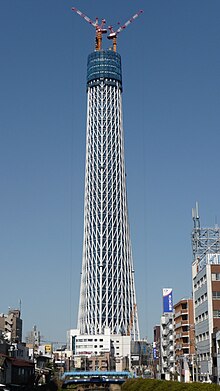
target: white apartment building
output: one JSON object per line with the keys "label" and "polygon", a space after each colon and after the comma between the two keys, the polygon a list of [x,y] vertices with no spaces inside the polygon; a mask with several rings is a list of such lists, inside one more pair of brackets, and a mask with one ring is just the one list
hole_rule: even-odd
{"label": "white apartment building", "polygon": [[172,380],[175,371],[174,354],[174,316],[173,312],[169,312],[171,313],[164,313],[161,317],[160,325],[161,347],[161,360],[160,364],[161,368],[161,378],[165,378],[167,380]]}

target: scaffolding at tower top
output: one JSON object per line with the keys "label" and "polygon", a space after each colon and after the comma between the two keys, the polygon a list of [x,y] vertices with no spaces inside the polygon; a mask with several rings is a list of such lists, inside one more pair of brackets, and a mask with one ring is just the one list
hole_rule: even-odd
{"label": "scaffolding at tower top", "polygon": [[[72,10],[75,12],[87,22],[91,25],[96,29],[96,39],[95,50],[98,51],[102,50],[102,35],[107,33],[107,29],[105,28],[106,20],[104,19],[101,20],[101,24],[100,25],[97,16],[95,22],[75,7],[72,7]],[[108,39],[113,41],[113,51],[116,52],[117,48],[117,37],[119,33],[123,31],[126,27],[134,21],[139,15],[143,13],[143,10],[140,10],[134,15],[125,23],[121,26],[115,31],[114,32],[113,26],[109,26],[108,28],[110,32],[108,36],[107,37]]]}

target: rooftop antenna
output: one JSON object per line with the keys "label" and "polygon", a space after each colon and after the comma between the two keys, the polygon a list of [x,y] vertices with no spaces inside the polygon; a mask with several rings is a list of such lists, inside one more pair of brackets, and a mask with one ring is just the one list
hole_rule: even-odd
{"label": "rooftop antenna", "polygon": [[106,37],[109,39],[112,39],[113,41],[113,51],[116,52],[117,46],[117,35],[121,32],[130,24],[141,14],[145,11],[141,10],[138,12],[128,20],[125,24],[121,26],[115,31],[114,31],[112,26],[109,26],[108,29],[110,30],[110,34]]}
{"label": "rooftop antenna", "polygon": [[82,18],[96,29],[96,44],[95,49],[96,51],[100,51],[102,48],[102,34],[108,33],[106,28],[104,28],[106,21],[107,20],[103,19],[102,18],[101,23],[100,25],[97,16],[95,22],[93,21],[87,16],[75,7],[72,7],[72,11],[76,12],[78,15],[82,17]]}
{"label": "rooftop antenna", "polygon": [[200,228],[200,224],[199,209],[198,202],[196,202],[196,204],[195,208],[192,208],[192,217],[194,224],[194,229],[198,229]]}

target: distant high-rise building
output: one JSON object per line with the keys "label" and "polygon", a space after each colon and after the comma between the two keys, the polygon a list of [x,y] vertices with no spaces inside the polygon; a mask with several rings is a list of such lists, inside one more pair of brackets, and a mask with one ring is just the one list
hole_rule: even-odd
{"label": "distant high-rise building", "polygon": [[40,333],[41,332],[37,330],[37,326],[35,325],[34,325],[32,330],[27,333],[26,339],[26,343],[30,345],[36,344],[35,345],[39,346],[41,342],[40,340],[41,338]]}
{"label": "distant high-rise building", "polygon": [[[87,123],[86,146],[85,185],[84,218],[84,231],[82,269],[79,310],[78,317],[78,328],[81,334],[104,334],[105,328],[110,328],[110,334],[130,335],[133,340],[139,339],[139,330],[134,278],[134,272],[128,216],[125,163],[124,158],[124,140],[122,114],[122,81],[121,58],[116,51],[116,33],[113,42],[113,47],[108,50],[101,50],[101,34],[107,31],[95,24],[97,33],[96,42],[96,50],[89,55],[87,67]],[[73,9],[83,17],[80,12]]]}

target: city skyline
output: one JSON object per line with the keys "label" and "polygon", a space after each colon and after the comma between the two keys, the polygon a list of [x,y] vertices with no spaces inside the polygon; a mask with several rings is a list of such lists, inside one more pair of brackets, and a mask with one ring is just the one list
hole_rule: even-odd
{"label": "city skyline", "polygon": [[[144,14],[118,38],[118,51],[122,57],[124,94],[123,103],[129,214],[137,290],[137,301],[140,317],[141,336],[152,338],[153,325],[159,322],[162,311],[162,287],[173,287],[174,302],[191,294],[191,233],[193,226],[190,210],[198,199],[202,226],[212,226],[219,221],[218,184],[217,178],[219,129],[219,97],[220,85],[218,40],[220,27],[218,21],[220,2],[192,1],[181,4],[174,1],[136,1],[125,7],[115,2],[108,4],[75,1],[74,5],[68,1],[61,2],[25,0],[18,2],[2,2],[2,21],[0,25],[2,40],[1,88],[0,99],[2,110],[0,125],[1,140],[0,151],[1,182],[0,211],[1,218],[0,237],[0,257],[4,278],[2,286],[7,295],[3,298],[0,311],[7,313],[8,306],[17,308],[21,298],[24,335],[35,324],[46,338],[64,340],[67,328],[75,327],[77,319],[82,247],[83,205],[85,151],[86,63],[87,54],[93,49],[94,30],[72,14],[71,7],[76,6],[92,18],[105,17],[108,23],[124,22],[139,9],[144,9]],[[178,281],[178,269],[185,263],[186,277]]]}

